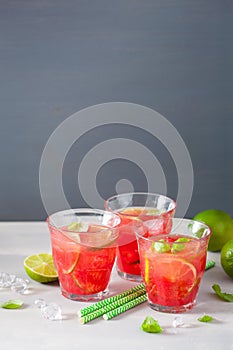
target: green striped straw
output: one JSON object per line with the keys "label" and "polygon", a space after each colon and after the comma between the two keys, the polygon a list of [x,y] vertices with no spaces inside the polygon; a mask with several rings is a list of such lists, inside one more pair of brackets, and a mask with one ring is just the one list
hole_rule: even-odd
{"label": "green striped straw", "polygon": [[145,287],[143,283],[140,284],[121,293],[117,295],[107,298],[82,309],[78,311],[78,316],[81,317],[82,317],[94,312],[95,311],[100,309],[107,305],[111,304],[111,303],[121,299],[131,294],[140,290],[143,290],[145,293]]}
{"label": "green striped straw", "polygon": [[103,307],[93,312],[81,317],[79,320],[81,324],[84,324],[93,320],[113,310],[117,309],[117,308],[126,304],[137,299],[137,298],[146,294],[145,290],[141,289],[124,297]]}
{"label": "green striped straw", "polygon": [[119,314],[123,313],[128,310],[146,301],[147,299],[147,298],[146,294],[144,294],[135,299],[108,312],[103,315],[103,319],[105,320],[109,320],[114,317],[118,316]]}
{"label": "green striped straw", "polygon": [[206,264],[205,271],[206,271],[211,268],[215,266],[215,264],[216,264],[214,260],[210,260],[206,262]]}

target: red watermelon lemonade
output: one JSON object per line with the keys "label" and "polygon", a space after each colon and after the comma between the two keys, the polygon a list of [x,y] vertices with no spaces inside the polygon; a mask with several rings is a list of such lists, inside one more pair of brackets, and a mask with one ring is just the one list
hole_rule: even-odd
{"label": "red watermelon lemonade", "polygon": [[117,253],[117,269],[119,276],[127,280],[138,281],[142,280],[141,274],[140,261],[138,246],[135,234],[135,226],[138,222],[151,220],[160,217],[160,220],[157,221],[157,233],[164,231],[167,226],[168,219],[169,219],[174,215],[175,209],[175,202],[169,198],[161,195],[145,193],[130,193],[128,194],[123,194],[111,197],[105,202],[106,209],[116,213],[120,216],[121,221],[119,231],[119,235]]}
{"label": "red watermelon lemonade", "polygon": [[211,232],[209,227],[201,223],[186,219],[172,219],[174,229],[170,234],[162,235],[153,235],[146,225],[137,232],[143,280],[145,284],[149,303],[152,308],[158,311],[176,313],[183,312],[192,308],[195,304],[201,280],[205,269],[206,263],[207,247]]}
{"label": "red watermelon lemonade", "polygon": [[71,210],[55,213],[48,218],[48,222],[51,238],[53,259],[57,270],[62,294],[69,299],[85,301],[99,299],[106,295],[108,286],[116,256],[116,243],[118,236],[118,225],[120,221],[119,217],[111,213],[99,210],[89,209],[78,209],[76,210]]}

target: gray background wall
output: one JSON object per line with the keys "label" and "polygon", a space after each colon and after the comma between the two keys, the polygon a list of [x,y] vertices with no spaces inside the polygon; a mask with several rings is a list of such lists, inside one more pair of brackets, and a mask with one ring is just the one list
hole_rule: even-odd
{"label": "gray background wall", "polygon": [[[44,146],[51,134],[61,122],[74,113],[86,107],[105,102],[119,101],[137,103],[156,110],[170,121],[181,135],[190,153],[194,170],[194,190],[187,216],[191,217],[197,212],[204,209],[217,208],[225,210],[232,214],[233,185],[232,144],[232,61],[233,57],[232,38],[232,0],[144,0],[108,0],[104,1],[72,0],[0,0],[0,7],[0,165],[0,220],[44,220],[46,215],[39,192],[39,165]],[[86,206],[77,187],[76,175],[77,166],[87,150],[108,137],[132,137],[128,128],[122,126],[97,128],[75,143],[68,155],[64,165],[64,189],[71,206]],[[133,163],[117,159],[104,165],[97,179],[98,190],[104,198],[114,193],[114,183],[121,178],[130,178],[137,190],[146,190],[146,180],[141,171]],[[168,195],[175,196],[177,191],[174,165],[160,143],[149,135],[135,130],[135,139],[151,149],[164,167],[168,184]]]}

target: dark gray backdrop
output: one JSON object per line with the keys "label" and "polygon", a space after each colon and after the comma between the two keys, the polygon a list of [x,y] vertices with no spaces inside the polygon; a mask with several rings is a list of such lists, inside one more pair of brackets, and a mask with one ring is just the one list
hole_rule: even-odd
{"label": "dark gray backdrop", "polygon": [[[232,61],[233,57],[232,40],[232,1],[222,0],[144,0],[91,1],[67,0],[0,0],[0,113],[1,117],[0,140],[0,220],[44,220],[46,215],[39,192],[39,164],[44,147],[51,134],[61,122],[74,113],[86,107],[105,102],[119,101],[136,103],[156,110],[170,121],[181,135],[190,153],[194,170],[194,188],[192,200],[187,213],[189,218],[202,209],[217,208],[225,210],[232,214],[232,178],[233,174],[232,153]],[[91,131],[73,145],[64,163],[64,190],[71,206],[86,206],[77,186],[77,166],[87,150],[108,137],[119,137],[132,138],[132,130],[122,126],[115,127],[108,126]],[[141,169],[129,161],[117,159],[103,165],[96,179],[98,190],[104,198],[115,192],[114,186],[119,179],[126,178],[131,180],[136,190],[147,190],[146,180]],[[134,138],[153,151],[163,167],[167,178],[168,195],[175,197],[177,192],[177,179],[174,165],[163,146],[155,139],[142,131],[134,130]]]}

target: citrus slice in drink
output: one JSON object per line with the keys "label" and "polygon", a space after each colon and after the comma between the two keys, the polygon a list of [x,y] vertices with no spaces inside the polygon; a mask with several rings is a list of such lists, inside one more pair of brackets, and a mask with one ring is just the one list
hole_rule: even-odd
{"label": "citrus slice in drink", "polygon": [[64,244],[62,248],[59,246],[54,244],[53,249],[54,260],[56,264],[58,271],[60,271],[64,274],[68,274],[72,272],[77,264],[80,254],[80,249],[78,245],[70,244]]}
{"label": "citrus slice in drink", "polygon": [[68,274],[72,272],[77,264],[79,257],[79,252],[75,251],[69,251],[64,254],[62,262],[62,271],[64,274]]}
{"label": "citrus slice in drink", "polygon": [[127,207],[129,208],[122,209],[119,213],[124,215],[137,217],[139,215],[143,212],[144,208],[142,207]]}
{"label": "citrus slice in drink", "polygon": [[85,294],[94,294],[105,290],[109,280],[111,270],[109,269],[102,269],[90,270],[86,269],[88,270],[76,270],[72,273],[73,279],[78,288],[80,288],[81,291],[85,291]]}
{"label": "citrus slice in drink", "polygon": [[120,226],[132,224],[133,225],[136,220],[136,222],[138,221],[140,222],[139,216],[142,212],[143,208],[137,208],[131,207],[133,208],[127,208],[120,211],[117,214],[120,216],[121,220]]}
{"label": "citrus slice in drink", "polygon": [[[79,258],[80,252],[80,246],[78,242],[73,240],[58,232],[59,233],[55,235],[51,235],[53,251],[52,249],[53,254],[53,258],[60,278],[61,273],[62,274],[68,274],[72,272],[76,265]],[[75,232],[74,235],[78,235]]]}
{"label": "citrus slice in drink", "polygon": [[148,284],[149,282],[149,262],[148,258],[145,257],[145,276],[144,274],[145,283]]}
{"label": "citrus slice in drink", "polygon": [[53,259],[51,254],[45,253],[39,253],[41,254],[37,254],[29,256],[24,260],[24,268],[29,277],[34,280],[41,283],[47,283],[55,281],[59,278],[58,277],[56,269],[54,265]]}
{"label": "citrus slice in drink", "polygon": [[153,265],[154,273],[154,277],[158,286],[160,285],[167,294],[172,296],[178,299],[183,298],[192,290],[196,283],[197,273],[195,267],[187,261],[181,258],[177,258],[173,256],[162,256],[156,259],[156,264]]}
{"label": "citrus slice in drink", "polygon": [[125,209],[124,208],[121,212],[120,210],[120,214],[128,215],[136,217],[141,215],[156,216],[161,215],[162,213],[162,211],[156,208],[150,207],[129,207]]}
{"label": "citrus slice in drink", "polygon": [[94,225],[90,225],[88,233],[91,233],[91,235],[82,236],[81,242],[90,249],[93,250],[98,250],[112,245],[116,240],[118,236],[112,232],[113,231],[109,229],[108,230],[106,226],[96,225],[92,224]]}
{"label": "citrus slice in drink", "polygon": [[68,226],[68,230],[74,232],[87,232],[88,230],[88,224],[84,222],[73,222]]}

